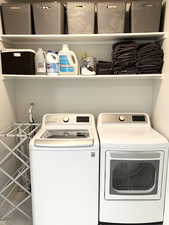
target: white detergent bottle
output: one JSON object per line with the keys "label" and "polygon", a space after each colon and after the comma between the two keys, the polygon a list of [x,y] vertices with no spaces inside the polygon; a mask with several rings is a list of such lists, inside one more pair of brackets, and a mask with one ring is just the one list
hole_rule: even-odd
{"label": "white detergent bottle", "polygon": [[59,73],[59,59],[58,54],[53,51],[48,51],[46,58],[46,62],[47,72],[48,75],[58,75]]}
{"label": "white detergent bottle", "polygon": [[63,75],[78,75],[78,61],[76,56],[74,52],[70,50],[69,49],[68,45],[67,44],[63,44],[62,49],[63,50],[59,51],[59,55],[60,69],[60,74]]}
{"label": "white detergent bottle", "polygon": [[46,55],[42,48],[39,48],[37,52],[36,53],[35,60],[36,70],[36,74],[39,75],[45,75],[46,73]]}

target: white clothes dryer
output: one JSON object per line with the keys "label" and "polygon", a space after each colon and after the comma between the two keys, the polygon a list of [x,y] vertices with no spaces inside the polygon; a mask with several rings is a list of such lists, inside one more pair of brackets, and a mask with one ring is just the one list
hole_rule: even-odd
{"label": "white clothes dryer", "polygon": [[95,125],[95,121],[93,116],[89,114],[48,114],[43,117],[42,126],[40,130],[30,142],[31,175],[32,187],[33,224],[34,225],[98,225],[98,191],[99,169],[99,141]]}
{"label": "white clothes dryer", "polygon": [[166,138],[161,135],[152,128],[147,114],[123,113],[104,113],[99,115],[98,120],[98,131],[100,139],[101,156],[100,167],[100,214],[99,219],[100,223],[125,224],[147,224],[152,223],[157,224],[161,224],[163,220],[165,201],[166,180],[168,160],[168,152],[169,144]]}

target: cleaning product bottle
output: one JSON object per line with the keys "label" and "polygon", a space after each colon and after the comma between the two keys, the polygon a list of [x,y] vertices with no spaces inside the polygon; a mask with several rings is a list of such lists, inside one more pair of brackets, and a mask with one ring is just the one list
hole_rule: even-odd
{"label": "cleaning product bottle", "polygon": [[42,48],[39,48],[37,52],[36,53],[35,57],[36,73],[38,75],[45,75],[46,73],[46,55]]}
{"label": "cleaning product bottle", "polygon": [[78,61],[76,56],[74,52],[70,50],[69,49],[68,45],[67,44],[63,44],[62,49],[63,50],[59,51],[59,55],[60,69],[60,74],[63,75],[78,75]]}
{"label": "cleaning product bottle", "polygon": [[59,73],[59,59],[58,54],[53,51],[48,51],[46,58],[47,74],[50,75],[58,75]]}

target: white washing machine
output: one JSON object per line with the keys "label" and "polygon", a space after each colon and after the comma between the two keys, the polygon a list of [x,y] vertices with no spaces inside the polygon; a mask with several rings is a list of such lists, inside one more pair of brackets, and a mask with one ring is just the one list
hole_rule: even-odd
{"label": "white washing machine", "polygon": [[98,130],[100,139],[101,151],[100,174],[100,213],[99,220],[101,224],[107,223],[118,224],[147,224],[151,223],[156,224],[162,224],[164,211],[167,168],[168,162],[168,151],[169,145],[167,140],[161,135],[151,128],[150,120],[147,114],[122,114],[104,113],[99,115],[98,122]]}
{"label": "white washing machine", "polygon": [[31,175],[32,186],[33,214],[33,225],[98,225],[98,191],[99,169],[99,143],[95,125],[95,121],[93,116],[89,114],[48,114],[43,117],[42,126],[40,130],[30,142]]}

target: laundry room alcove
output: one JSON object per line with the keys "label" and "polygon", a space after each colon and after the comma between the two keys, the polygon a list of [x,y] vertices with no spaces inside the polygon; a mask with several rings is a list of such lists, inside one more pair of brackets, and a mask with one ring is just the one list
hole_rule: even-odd
{"label": "laundry room alcove", "polygon": [[[106,34],[64,34],[56,35],[44,34],[40,35],[30,34],[26,35],[8,34],[3,34],[1,27],[0,31],[1,49],[32,49],[36,51],[40,48],[57,51],[61,50],[63,42],[68,44],[70,49],[76,53],[79,61],[86,52],[90,56],[96,56],[98,60],[109,61],[112,59],[112,45],[118,42],[123,41],[133,40],[137,43],[144,43],[157,41],[161,42],[162,48],[164,52],[164,62],[161,74],[139,74],[97,75],[91,76],[79,75],[75,76],[71,75],[67,76],[62,75],[58,76],[36,75],[31,74],[27,75],[24,74],[20,75],[2,74],[1,68],[0,85],[0,118],[0,133],[12,126],[16,122],[27,123],[29,115],[28,110],[31,102],[35,103],[33,109],[35,122],[40,124],[43,114],[48,113],[65,112],[92,113],[96,117],[101,112],[144,112],[150,115],[153,127],[162,134],[169,139],[169,104],[168,100],[169,94],[169,17],[169,3],[167,0],[162,2],[165,6],[164,29],[159,32],[151,33],[128,33]],[[7,221],[5,225],[32,225],[32,221],[24,216],[22,212],[15,211],[8,218],[4,218],[3,222]],[[169,192],[168,190],[166,201],[166,212],[164,225],[168,225],[169,221]],[[15,171],[17,167],[17,160],[11,161],[5,165],[10,172]],[[0,171],[0,191],[1,189],[1,183],[5,183],[6,180]],[[0,145],[0,155],[4,154],[4,148]],[[14,1],[10,1],[0,0],[1,3]],[[9,145],[13,147],[13,139]],[[0,197],[0,205],[2,200]]]}

